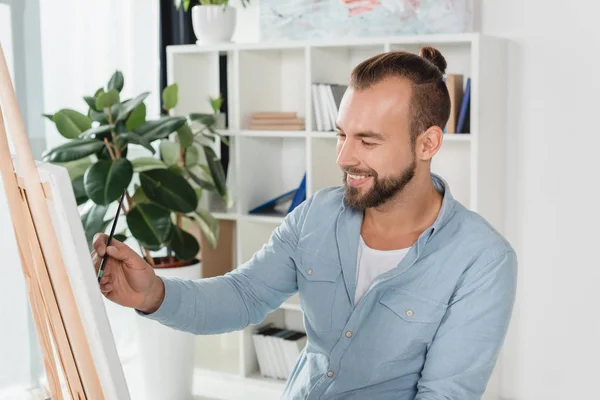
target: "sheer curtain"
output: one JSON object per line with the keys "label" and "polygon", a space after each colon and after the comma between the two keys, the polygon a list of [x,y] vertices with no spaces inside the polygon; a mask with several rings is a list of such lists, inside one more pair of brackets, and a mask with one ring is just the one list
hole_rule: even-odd
{"label": "sheer curtain", "polygon": [[[53,113],[62,108],[72,108],[85,113],[87,108],[82,96],[92,95],[99,87],[103,87],[116,69],[121,70],[126,78],[122,96],[134,96],[144,91],[152,92],[146,101],[148,118],[158,116],[160,104],[159,87],[159,1],[137,0],[112,0],[92,1],[70,0],[0,0],[0,41],[7,56],[25,121],[35,157],[39,157],[43,150],[65,142],[52,124],[41,117],[41,113]],[[0,286],[0,399],[30,399],[27,393],[44,375],[36,334],[31,319],[21,267],[5,195],[3,188],[0,192],[0,251],[2,258]],[[116,340],[125,363],[128,349],[135,346],[133,319],[126,311],[107,303]]]}
{"label": "sheer curtain", "polygon": [[[148,116],[158,116],[160,96],[158,92],[160,64],[159,53],[159,12],[158,1],[138,0],[112,0],[92,1],[70,0],[40,0],[45,112],[53,112],[65,107],[88,111],[82,96],[93,95],[98,88],[104,86],[113,72],[117,69],[121,70],[126,78],[122,96],[134,96],[144,91],[151,91],[151,95],[146,100]],[[62,138],[48,121],[46,133],[47,146],[52,147],[62,142]]]}

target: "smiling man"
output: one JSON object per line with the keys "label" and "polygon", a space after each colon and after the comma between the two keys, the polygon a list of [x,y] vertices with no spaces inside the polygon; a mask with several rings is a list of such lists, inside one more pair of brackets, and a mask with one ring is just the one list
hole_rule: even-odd
{"label": "smiling man", "polygon": [[319,191],[288,215],[272,235],[268,243],[245,264],[223,276],[195,281],[157,277],[152,269],[133,249],[117,241],[106,249],[106,234],[96,235],[93,256],[97,267],[106,251],[110,255],[100,287],[107,298],[172,328],[200,334],[212,334],[238,330],[259,322],[295,292],[300,294],[308,342],[286,384],[283,399],[480,400],[494,367],[508,327],[515,299],[517,260],[513,248],[488,222],[453,199],[448,183],[430,171],[430,163],[440,147],[450,110],[450,100],[443,77],[447,63],[439,51],[425,46],[419,55],[392,51],[364,61],[353,70],[338,114],[338,164],[344,175],[344,186]]}

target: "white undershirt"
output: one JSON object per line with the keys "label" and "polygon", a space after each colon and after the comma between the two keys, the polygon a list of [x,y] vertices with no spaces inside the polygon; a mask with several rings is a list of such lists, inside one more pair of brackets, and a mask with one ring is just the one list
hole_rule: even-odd
{"label": "white undershirt", "polygon": [[396,267],[408,252],[410,248],[399,249],[395,250],[376,250],[368,247],[361,236],[358,249],[357,276],[357,282],[355,296],[355,304],[358,304],[363,295],[369,288],[375,279],[380,275]]}

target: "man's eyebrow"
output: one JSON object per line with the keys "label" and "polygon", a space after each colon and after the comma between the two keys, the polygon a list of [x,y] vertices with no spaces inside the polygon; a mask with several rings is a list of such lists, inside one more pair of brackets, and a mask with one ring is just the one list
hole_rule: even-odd
{"label": "man's eyebrow", "polygon": [[[361,132],[354,135],[361,138],[370,138],[380,140],[384,140],[385,136],[382,134],[377,132],[369,131],[364,131],[366,132]],[[335,129],[340,132],[343,133],[345,132],[336,124]]]}

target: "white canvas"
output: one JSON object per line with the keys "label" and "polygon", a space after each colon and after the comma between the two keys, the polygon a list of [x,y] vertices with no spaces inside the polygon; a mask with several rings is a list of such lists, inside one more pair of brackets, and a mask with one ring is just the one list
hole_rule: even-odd
{"label": "white canvas", "polygon": [[[102,388],[106,399],[129,400],[130,395],[105,306],[104,298],[100,291],[90,253],[86,240],[71,182],[66,168],[48,163],[36,162],[41,183],[48,183],[51,193],[51,198],[47,202],[53,225],[59,242],[61,253],[89,345]],[[13,160],[18,173],[18,164]]]}

